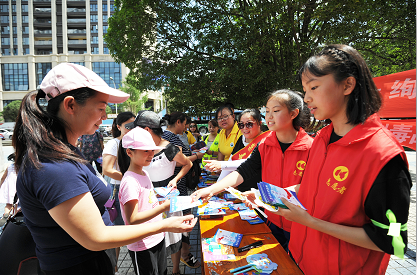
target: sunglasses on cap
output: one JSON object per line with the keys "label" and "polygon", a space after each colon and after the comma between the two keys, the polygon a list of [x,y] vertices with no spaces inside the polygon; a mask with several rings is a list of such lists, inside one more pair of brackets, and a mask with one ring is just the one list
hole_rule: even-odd
{"label": "sunglasses on cap", "polygon": [[244,122],[240,122],[238,123],[237,124],[237,125],[239,129],[243,129],[246,125],[246,128],[251,129],[253,127],[254,123],[252,122],[242,123]]}

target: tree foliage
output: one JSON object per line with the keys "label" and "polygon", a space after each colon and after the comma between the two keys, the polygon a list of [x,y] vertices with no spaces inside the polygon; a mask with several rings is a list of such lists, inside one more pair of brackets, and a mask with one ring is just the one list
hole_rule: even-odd
{"label": "tree foliage", "polygon": [[126,78],[122,83],[120,90],[129,94],[130,96],[126,101],[118,105],[121,110],[133,112],[131,113],[136,114],[138,110],[142,110],[145,108],[143,108],[148,99],[147,93],[138,88],[138,80],[137,82],[135,76],[130,73],[129,73]]}
{"label": "tree foliage", "polygon": [[16,119],[17,118],[21,103],[21,100],[15,100],[8,104],[4,109],[2,113],[4,118],[5,122],[14,122]]}
{"label": "tree foliage", "polygon": [[415,1],[398,1],[350,0],[346,1],[314,0],[175,0],[116,0],[117,11],[109,20],[108,34],[105,39],[112,55],[116,61],[126,64],[140,89],[159,89],[164,85],[170,110],[188,111],[194,114],[200,114],[206,110],[213,110],[225,101],[233,102],[237,108],[255,107],[264,105],[267,94],[276,89],[283,88],[302,89],[296,78],[297,70],[311,55],[327,44],[338,43],[349,44],[357,49],[363,54],[375,76],[411,69],[415,67]]}

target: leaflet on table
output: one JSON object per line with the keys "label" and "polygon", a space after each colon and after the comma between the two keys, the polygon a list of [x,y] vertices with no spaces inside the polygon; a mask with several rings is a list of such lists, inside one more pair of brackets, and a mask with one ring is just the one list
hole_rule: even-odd
{"label": "leaflet on table", "polygon": [[305,210],[307,209],[300,203],[300,202],[297,197],[295,192],[294,191],[285,189],[265,182],[260,182],[259,181],[258,186],[262,201],[266,203],[267,204],[278,207],[287,208],[285,209],[289,208],[282,203],[281,198],[283,197],[293,204],[298,206]]}
{"label": "leaflet on table", "polygon": [[239,247],[241,241],[243,237],[243,234],[232,232],[226,230],[220,229],[218,229],[214,237],[215,241],[219,243],[236,247]]}
{"label": "leaflet on table", "polygon": [[204,256],[203,257],[205,262],[215,261],[234,260],[236,258],[234,254],[233,248],[230,246],[225,245],[217,243],[214,239],[213,237],[211,238],[203,238],[202,241],[202,251]]}
{"label": "leaflet on table", "polygon": [[225,215],[226,213],[227,212],[223,209],[219,208],[212,208],[205,206],[198,208],[197,214],[200,216],[209,215]]}
{"label": "leaflet on table", "polygon": [[241,219],[244,220],[250,220],[258,218],[258,217],[257,213],[253,210],[248,209],[244,210],[238,211],[239,214]]}
{"label": "leaflet on table", "polygon": [[234,210],[238,211],[250,209],[243,203],[238,203],[240,204],[230,204],[229,207],[230,210]]}
{"label": "leaflet on table", "polygon": [[229,193],[224,193],[223,198],[226,200],[231,201],[235,201],[239,199],[237,198],[233,195]]}
{"label": "leaflet on table", "polygon": [[187,209],[191,208],[196,207],[202,204],[202,200],[200,199],[196,201],[192,202],[192,198],[189,196],[179,196],[172,198],[170,201],[170,213]]}

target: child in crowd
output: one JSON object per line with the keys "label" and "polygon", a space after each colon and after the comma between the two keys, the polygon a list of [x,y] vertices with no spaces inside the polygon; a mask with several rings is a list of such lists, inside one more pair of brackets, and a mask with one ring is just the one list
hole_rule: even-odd
{"label": "child in crowd", "polygon": [[[256,183],[252,178],[263,178],[261,180],[283,188],[294,186],[299,184],[303,175],[304,166],[308,159],[310,149],[312,142],[312,138],[308,136],[304,129],[310,127],[310,111],[304,103],[302,98],[298,93],[288,90],[278,90],[270,95],[267,101],[265,119],[270,131],[259,143],[252,152],[247,160],[240,165],[237,170],[231,173],[221,180],[209,187],[199,190],[191,195],[196,199],[201,198],[207,200],[215,194],[222,192],[225,188],[238,186],[244,182],[246,183],[251,182],[253,186],[246,185],[245,189],[257,188]],[[281,244],[284,249],[287,250],[290,234],[291,222],[270,213],[272,212],[266,211],[268,218],[266,222],[275,237]]]}
{"label": "child in crowd", "polygon": [[[199,132],[198,127],[195,121],[191,121],[189,125],[189,132],[192,134],[196,141],[197,142],[201,140],[201,136]],[[191,146],[191,143],[190,144]]]}
{"label": "child in crowd", "polygon": [[219,127],[218,123],[216,119],[212,119],[208,122],[208,126],[209,134],[204,137],[203,138],[204,143],[205,142],[208,149],[204,155],[202,159],[202,167],[206,166],[205,160],[211,160],[209,159],[217,160],[218,149],[219,141],[219,135],[218,133]]}
{"label": "child in crowd", "polygon": [[[130,160],[130,164],[127,171],[121,171],[124,175],[121,182],[119,193],[119,200],[121,205],[122,215],[126,225],[156,222],[162,220],[162,213],[170,209],[169,199],[160,205],[154,192],[153,185],[148,174],[142,167],[150,165],[154,154],[154,150],[164,149],[164,147],[156,146],[150,133],[140,127],[136,127],[125,135],[122,139],[122,146]],[[127,246],[134,266],[135,274],[143,274],[162,275],[167,274],[167,257],[163,232],[145,238]],[[119,158],[123,155],[119,152]]]}
{"label": "child in crowd", "polygon": [[318,133],[310,150],[310,155],[298,194],[298,198],[308,211],[303,210],[282,199],[289,209],[279,209],[278,214],[293,222],[289,247],[293,257],[305,274],[385,274],[391,253],[402,258],[407,247],[407,224],[410,198],[411,181],[406,156],[403,149],[392,133],[382,125],[377,113],[381,105],[380,94],[372,79],[370,71],[361,55],[352,47],[344,45],[328,45],[319,53],[309,58],[301,68],[299,74],[305,93],[305,101],[317,120],[331,120],[331,124],[324,128]]}

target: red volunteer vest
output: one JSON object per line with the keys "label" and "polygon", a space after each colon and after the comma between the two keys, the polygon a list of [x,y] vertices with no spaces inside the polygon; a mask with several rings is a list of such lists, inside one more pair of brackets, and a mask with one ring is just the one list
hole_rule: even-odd
{"label": "red volunteer vest", "polygon": [[[313,140],[301,127],[294,142],[293,142],[286,150],[283,154],[277,138],[275,132],[271,132],[264,141],[259,144],[258,149],[260,153],[262,164],[262,179],[263,181],[283,188],[295,185],[300,183],[302,178],[305,166],[309,155],[309,151],[313,142]],[[265,210],[269,220],[277,226],[289,232],[291,229],[291,222],[269,211]]]}
{"label": "red volunteer vest", "polygon": [[[355,227],[360,227],[371,221],[365,214],[364,205],[369,191],[379,172],[394,156],[400,154],[406,162],[406,157],[403,149],[391,132],[382,125],[378,116],[374,114],[366,120],[364,124],[357,125],[341,139],[329,145],[329,141],[333,128],[332,124],[321,130],[314,140],[309,159],[298,195],[299,200],[306,207],[309,214],[317,218],[334,223]],[[389,261],[389,255],[385,253],[371,250],[354,245],[294,222],[292,226],[291,237],[289,248],[297,263],[306,275],[313,274],[365,274],[384,274]]]}

